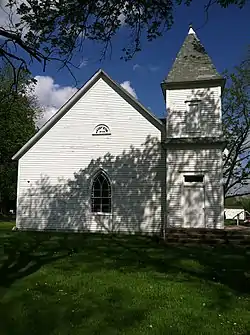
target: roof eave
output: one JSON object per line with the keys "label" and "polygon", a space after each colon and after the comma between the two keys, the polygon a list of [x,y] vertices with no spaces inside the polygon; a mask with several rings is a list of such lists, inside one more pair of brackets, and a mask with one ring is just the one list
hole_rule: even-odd
{"label": "roof eave", "polygon": [[146,117],[149,122],[150,122],[161,131],[163,131],[164,127],[163,123],[157,118],[129,93],[117,83],[112,79],[101,69],[100,69],[86,82],[84,86],[77,91],[48,121],[42,126],[34,136],[29,139],[26,143],[12,158],[12,160],[18,160],[41,138],[56,124],[59,119],[63,117],[83,95],[102,77],[113,89],[117,90],[123,98],[142,114]]}
{"label": "roof eave", "polygon": [[185,145],[191,146],[189,145],[201,147],[217,147],[222,148],[223,151],[227,145],[227,142],[224,137],[197,137],[195,138],[167,138],[163,145],[164,148],[181,148],[187,146]]}
{"label": "roof eave", "polygon": [[188,81],[170,82],[164,81],[161,83],[161,87],[164,95],[166,90],[177,89],[194,88],[211,87],[221,86],[223,90],[224,89],[226,81],[225,78],[221,77],[222,78],[214,78],[199,80]]}
{"label": "roof eave", "polygon": [[91,79],[87,81],[85,85],[74,94],[56,113],[38,130],[34,136],[29,139],[26,143],[12,158],[12,160],[17,160],[23,156],[42,136],[54,126],[57,122],[80,98],[84,93],[86,91],[92,86],[93,86],[100,76],[102,70],[98,70],[92,77]]}

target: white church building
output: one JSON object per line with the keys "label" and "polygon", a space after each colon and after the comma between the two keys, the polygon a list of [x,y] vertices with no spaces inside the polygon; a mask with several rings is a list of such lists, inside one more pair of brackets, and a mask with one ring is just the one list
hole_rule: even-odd
{"label": "white church building", "polygon": [[192,28],[189,32],[168,75],[160,84],[166,104],[167,116],[165,120],[159,119],[148,110],[102,70],[96,72],[25,145],[12,158],[18,161],[17,207],[16,225],[19,230],[48,230],[161,234],[169,228],[213,228],[220,229],[224,227],[222,156],[224,145],[222,132],[221,94],[225,81],[218,73]]}

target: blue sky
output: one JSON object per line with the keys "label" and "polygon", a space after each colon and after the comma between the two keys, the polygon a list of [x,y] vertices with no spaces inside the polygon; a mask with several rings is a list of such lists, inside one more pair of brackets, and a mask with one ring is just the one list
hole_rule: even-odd
{"label": "blue sky", "polygon": [[[208,0],[204,0],[197,1],[193,0],[193,4],[189,7],[183,6],[176,7],[174,15],[175,21],[172,29],[166,32],[162,38],[150,43],[147,42],[143,44],[142,51],[135,56],[132,60],[127,62],[120,60],[121,52],[126,35],[126,26],[124,26],[115,38],[113,42],[113,50],[111,60],[108,56],[102,63],[98,60],[100,56],[100,47],[90,41],[86,41],[83,52],[75,55],[75,60],[79,65],[84,58],[86,60],[85,65],[78,70],[73,70],[78,82],[78,87],[84,84],[99,68],[103,68],[114,80],[120,83],[125,81],[129,81],[139,100],[146,107],[151,109],[153,113],[160,117],[164,115],[165,106],[160,86],[161,82],[167,74],[188,32],[189,23],[192,22],[193,27],[205,48],[212,59],[218,71],[221,72],[225,69],[231,69],[243,59],[247,52],[247,48],[250,43],[249,32],[249,26],[250,2],[241,10],[233,6],[223,9],[216,5],[210,8],[208,22],[204,25],[205,20],[204,5]],[[47,76],[52,77],[55,91],[62,89],[67,86],[70,93],[70,87],[75,85],[74,80],[66,69],[58,72],[54,64],[49,65],[44,73],[38,64],[32,64],[32,71],[33,75]]]}

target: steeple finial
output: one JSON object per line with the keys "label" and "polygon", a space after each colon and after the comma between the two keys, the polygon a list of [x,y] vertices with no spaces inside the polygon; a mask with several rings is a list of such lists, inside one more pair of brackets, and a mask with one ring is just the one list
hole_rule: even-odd
{"label": "steeple finial", "polygon": [[189,26],[189,30],[188,34],[196,34],[194,30],[193,29],[192,23],[190,23]]}

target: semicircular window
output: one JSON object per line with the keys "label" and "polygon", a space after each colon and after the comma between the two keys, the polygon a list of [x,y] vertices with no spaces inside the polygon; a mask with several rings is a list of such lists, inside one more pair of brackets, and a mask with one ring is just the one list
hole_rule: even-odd
{"label": "semicircular window", "polygon": [[104,124],[100,124],[96,126],[94,130],[93,135],[109,135],[111,134],[110,130],[108,126]]}
{"label": "semicircular window", "polygon": [[94,177],[93,181],[91,195],[91,209],[93,213],[111,213],[111,185],[109,180],[105,173],[101,171]]}

